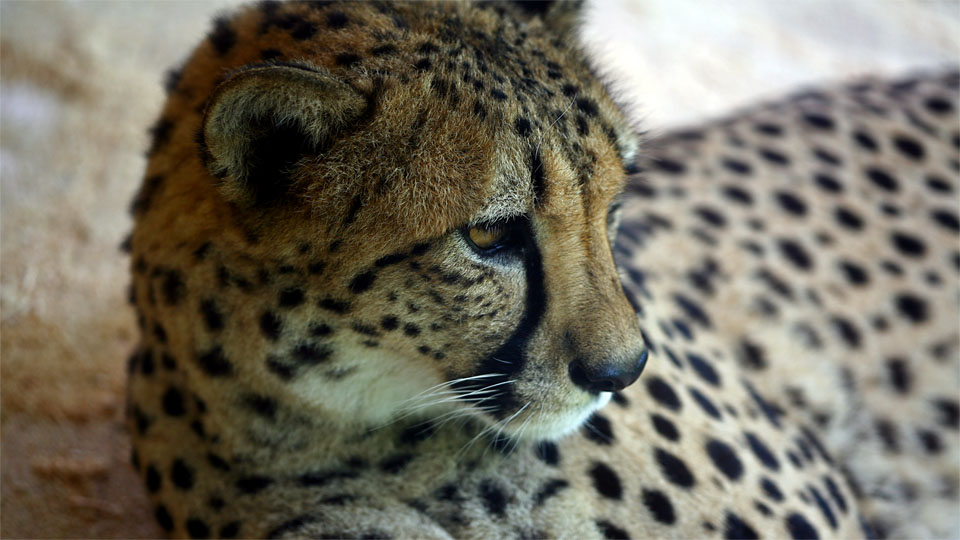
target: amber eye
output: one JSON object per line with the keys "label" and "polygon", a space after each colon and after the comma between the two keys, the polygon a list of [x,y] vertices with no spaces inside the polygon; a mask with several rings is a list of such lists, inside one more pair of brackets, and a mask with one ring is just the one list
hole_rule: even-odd
{"label": "amber eye", "polygon": [[493,225],[480,224],[469,228],[466,235],[470,242],[478,249],[482,251],[488,251],[497,248],[507,235],[507,227],[501,224]]}

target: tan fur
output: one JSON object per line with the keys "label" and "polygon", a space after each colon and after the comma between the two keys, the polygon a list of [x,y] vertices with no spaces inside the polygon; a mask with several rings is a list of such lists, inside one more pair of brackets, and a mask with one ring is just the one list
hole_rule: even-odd
{"label": "tan fur", "polygon": [[[625,258],[629,292],[640,300],[636,315],[624,296],[612,257],[609,206],[626,182],[624,167],[635,146],[625,121],[574,50],[541,20],[507,7],[454,4],[350,4],[327,6],[265,4],[220,23],[187,63],[164,111],[141,195],[132,242],[135,303],[142,332],[141,348],[131,362],[129,414],[138,467],[153,495],[157,520],[174,535],[476,537],[763,536],[863,534],[861,511],[878,525],[871,496],[854,489],[861,474],[817,445],[832,432],[809,428],[817,417],[770,408],[783,380],[817,386],[826,371],[814,368],[795,375],[787,367],[756,375],[736,363],[737,345],[717,309],[743,304],[739,291],[701,312],[676,300],[706,234],[695,225],[666,225],[697,206],[650,205],[630,194],[619,254]],[[592,369],[634,365],[644,347],[641,327],[658,362],[601,413],[612,394],[584,392],[572,373],[577,362]],[[461,231],[486,220],[509,220],[524,240],[499,259],[470,248]],[[313,147],[265,176],[252,174],[259,160],[285,155],[286,145],[258,146],[275,125],[300,128]],[[710,148],[701,164],[693,144],[668,147],[709,188],[719,148]],[[689,190],[666,165],[664,174],[631,180],[628,193],[662,189],[682,199]],[[781,336],[758,331],[771,355],[788,367],[797,347]],[[453,382],[473,375],[500,383],[455,389]],[[735,268],[740,258],[721,249],[709,251]],[[759,486],[775,477],[782,503]],[[776,466],[767,465],[757,445],[774,451]],[[507,388],[503,403],[479,400]],[[258,188],[283,187],[269,198],[257,197]],[[682,435],[665,436],[664,420]],[[640,162],[657,170],[657,155]],[[658,226],[675,232],[657,237]]]}

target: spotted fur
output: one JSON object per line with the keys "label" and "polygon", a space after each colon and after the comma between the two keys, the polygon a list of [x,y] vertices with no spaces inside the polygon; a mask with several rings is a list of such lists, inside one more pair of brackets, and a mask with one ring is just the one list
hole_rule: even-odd
{"label": "spotted fur", "polygon": [[[429,3],[262,3],[221,19],[181,69],[170,75],[168,103],[154,129],[146,178],[133,204],[131,301],[137,309],[142,342],[131,359],[128,415],[135,442],[134,461],[153,500],[156,521],[171,535],[197,537],[451,538],[808,537],[949,534],[957,489],[956,311],[958,150],[956,76],[804,94],[720,122],[648,141],[640,157],[633,131],[573,45],[576,5]],[[498,226],[507,232],[495,250],[471,245],[467,229]]]}

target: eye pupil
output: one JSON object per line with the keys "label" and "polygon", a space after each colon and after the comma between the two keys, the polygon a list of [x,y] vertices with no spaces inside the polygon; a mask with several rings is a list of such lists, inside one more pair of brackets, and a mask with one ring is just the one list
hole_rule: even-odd
{"label": "eye pupil", "polygon": [[468,236],[471,242],[480,249],[484,250],[494,248],[505,236],[506,228],[499,226],[485,226],[479,225],[468,228]]}

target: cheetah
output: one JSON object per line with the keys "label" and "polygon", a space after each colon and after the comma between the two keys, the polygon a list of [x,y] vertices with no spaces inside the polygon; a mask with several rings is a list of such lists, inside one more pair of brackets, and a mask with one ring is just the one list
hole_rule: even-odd
{"label": "cheetah", "polygon": [[826,537],[949,536],[957,531],[957,228],[957,73],[807,92],[703,126],[642,140],[574,44],[578,4],[265,2],[215,20],[210,34],[167,82],[168,100],[154,128],[145,178],[132,206],[130,297],[142,336],[129,362],[128,419],[135,446],[131,458],[151,497],[155,518],[165,532],[177,537],[462,538]]}

